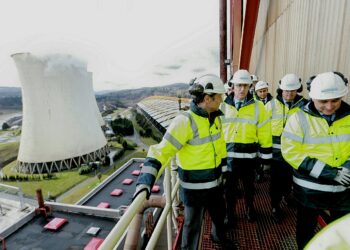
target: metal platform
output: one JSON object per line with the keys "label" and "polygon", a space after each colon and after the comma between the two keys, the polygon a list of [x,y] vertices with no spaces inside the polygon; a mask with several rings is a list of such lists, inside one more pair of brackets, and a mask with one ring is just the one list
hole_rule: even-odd
{"label": "metal platform", "polygon": [[[289,206],[283,201],[282,208],[284,215],[284,219],[280,224],[276,224],[271,217],[271,210],[269,192],[269,176],[266,176],[264,182],[255,184],[256,190],[254,203],[257,214],[257,221],[253,223],[248,222],[245,216],[245,207],[243,197],[239,198],[236,209],[237,215],[237,223],[235,228],[229,231],[227,236],[231,239],[237,241],[238,249],[245,250],[265,249],[268,250],[276,249],[275,250],[297,249],[295,237],[296,209],[297,208]],[[219,245],[212,242],[210,238],[211,226],[211,220],[208,213],[205,214],[204,226],[201,249],[203,250],[216,249],[221,249]],[[243,189],[242,184],[239,189]]]}

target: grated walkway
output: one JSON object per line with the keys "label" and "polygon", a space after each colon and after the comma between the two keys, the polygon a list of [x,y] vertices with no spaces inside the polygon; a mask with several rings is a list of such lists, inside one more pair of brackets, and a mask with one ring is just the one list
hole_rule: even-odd
{"label": "grated walkway", "polygon": [[[237,223],[236,227],[228,232],[229,239],[234,239],[238,245],[238,249],[245,250],[262,250],[297,249],[295,238],[296,211],[295,207],[290,207],[283,201],[282,208],[284,215],[284,219],[280,224],[276,224],[271,217],[271,212],[269,192],[269,177],[266,173],[265,180],[261,183],[256,183],[255,203],[254,203],[257,214],[257,221],[253,223],[248,222],[245,216],[245,208],[243,196],[238,199],[236,211],[237,213]],[[212,242],[210,238],[211,226],[211,220],[208,213],[205,213],[204,228],[202,238],[201,250],[216,249],[221,249],[220,246]],[[239,189],[243,189],[242,184]]]}

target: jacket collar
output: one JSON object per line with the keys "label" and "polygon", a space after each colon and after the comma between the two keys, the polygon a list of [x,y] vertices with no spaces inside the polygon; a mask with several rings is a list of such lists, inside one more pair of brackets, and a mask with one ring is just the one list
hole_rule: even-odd
{"label": "jacket collar", "polygon": [[[291,108],[298,107],[302,107],[307,101],[304,97],[297,94],[294,100],[293,99],[293,104]],[[282,105],[286,105],[285,104],[283,100],[282,95],[277,95],[276,98],[281,104],[282,102]]]}
{"label": "jacket collar", "polygon": [[[245,101],[242,106],[243,107],[255,102],[255,101],[252,94],[249,91],[245,99]],[[227,97],[224,102],[232,106],[236,106],[233,104],[235,104],[234,99],[234,93],[230,94],[232,95],[227,96]]]}
{"label": "jacket collar", "polygon": [[[346,116],[350,115],[350,105],[343,101],[341,101],[341,105],[339,109],[337,110],[335,114],[336,114],[334,121],[338,120]],[[314,102],[311,100],[309,100],[307,104],[302,107],[302,110],[311,115],[317,117],[322,117],[319,112],[315,107]]]}
{"label": "jacket collar", "polygon": [[[190,110],[197,115],[205,118],[209,118],[209,116],[208,112],[203,109],[197,105],[192,101],[190,104]],[[218,110],[211,113],[210,114],[210,118],[213,119],[217,117],[217,116],[221,116],[224,115],[222,111],[220,110]]]}
{"label": "jacket collar", "polygon": [[[268,93],[266,98],[266,102],[268,102],[274,97],[269,93]],[[263,99],[262,99],[257,95],[255,95],[258,100],[263,101]]]}

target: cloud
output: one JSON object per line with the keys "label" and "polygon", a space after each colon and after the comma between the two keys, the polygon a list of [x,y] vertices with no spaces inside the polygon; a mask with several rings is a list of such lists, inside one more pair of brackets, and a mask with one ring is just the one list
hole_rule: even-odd
{"label": "cloud", "polygon": [[163,72],[152,72],[156,75],[161,76],[167,76],[171,74],[164,72]]}
{"label": "cloud", "polygon": [[182,67],[181,65],[167,65],[169,66],[164,66],[164,68],[172,70],[176,70]]}
{"label": "cloud", "polygon": [[203,67],[199,68],[195,68],[192,70],[194,73],[198,73],[203,72],[207,69],[205,68],[201,68]]}

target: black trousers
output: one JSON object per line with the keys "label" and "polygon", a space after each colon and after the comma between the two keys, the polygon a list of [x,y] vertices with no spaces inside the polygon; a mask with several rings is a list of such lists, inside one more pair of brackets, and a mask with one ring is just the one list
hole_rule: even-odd
{"label": "black trousers", "polygon": [[[318,209],[312,208],[301,205],[303,204],[298,203],[297,210],[297,218],[296,233],[296,237],[298,248],[300,250],[304,249],[306,245],[312,238],[315,234],[315,230],[317,225],[317,219],[318,215],[322,212]],[[350,211],[346,212],[347,211],[330,211],[330,220],[333,221],[345,215]]]}
{"label": "black trousers", "polygon": [[271,168],[270,172],[271,178],[270,187],[271,207],[276,208],[279,206],[282,199],[282,196],[287,196],[291,193],[293,182],[292,168],[287,162],[282,159],[280,160],[272,160],[271,163]]}
{"label": "black trousers", "polygon": [[228,174],[228,176],[225,187],[225,192],[227,211],[228,220],[233,220],[234,218],[238,189],[239,179],[241,179],[243,183],[244,190],[244,194],[245,202],[247,207],[253,207],[255,189],[254,185],[255,179],[255,171],[259,162],[255,159],[237,159],[239,160],[233,159],[234,164],[232,167],[233,171]]}
{"label": "black trousers", "polygon": [[225,211],[225,204],[222,187],[218,187],[208,190],[198,190],[199,194],[194,194],[198,199],[196,203],[185,204],[184,219],[184,224],[183,229],[181,249],[184,250],[194,250],[198,248],[199,233],[201,229],[202,218],[204,213],[205,209],[207,209],[214,225],[215,230],[217,231],[213,233],[222,241],[226,240],[225,239],[225,231],[224,227]]}

